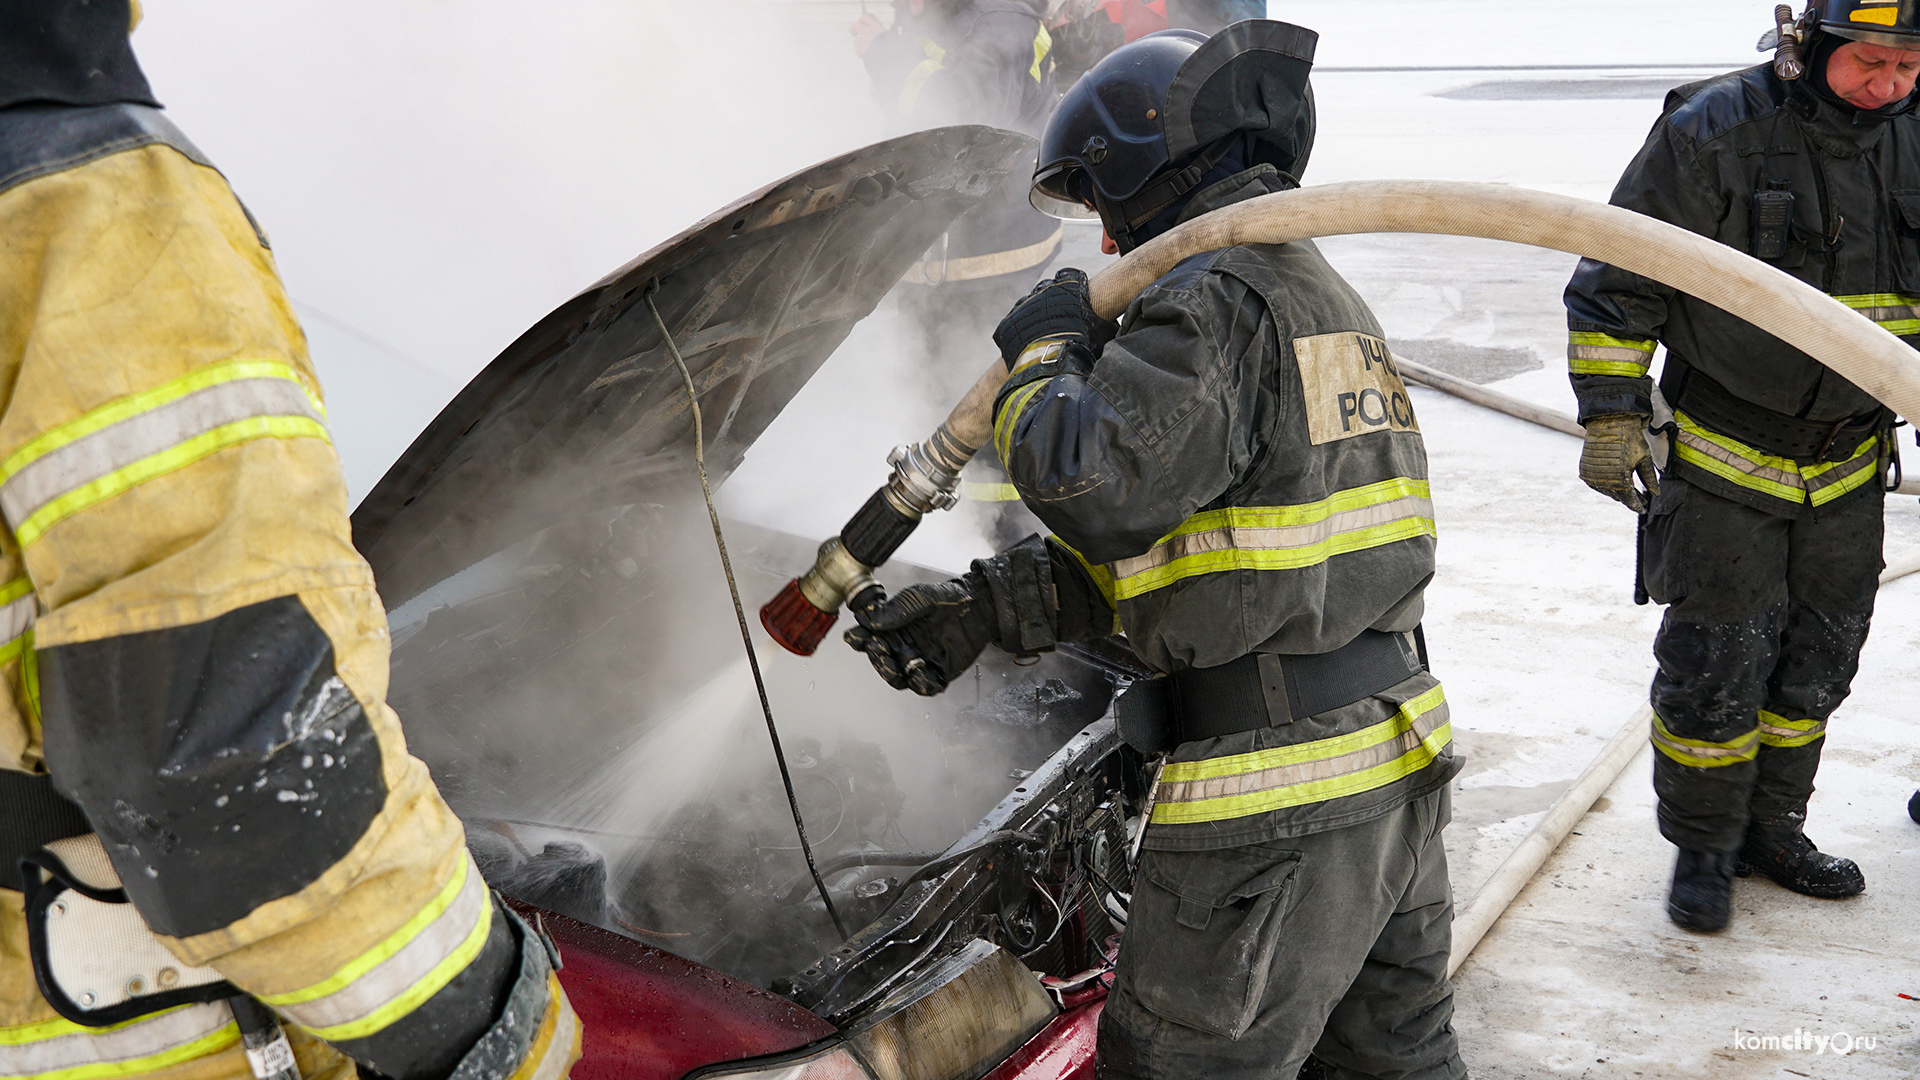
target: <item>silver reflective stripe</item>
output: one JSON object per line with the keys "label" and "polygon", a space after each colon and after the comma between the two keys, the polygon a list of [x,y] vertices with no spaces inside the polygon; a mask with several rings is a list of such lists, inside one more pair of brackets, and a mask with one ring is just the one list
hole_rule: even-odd
{"label": "silver reflective stripe", "polygon": [[1383,742],[1338,756],[1261,770],[1199,780],[1161,783],[1153,800],[1158,805],[1214,799],[1277,790],[1311,782],[1329,780],[1359,773],[1394,761],[1418,747],[1438,728],[1448,722],[1450,713],[1445,701],[1416,716],[1408,729]]}
{"label": "silver reflective stripe", "polygon": [[[575,1043],[582,1032],[577,1016],[564,998],[550,999],[549,1008],[558,1010],[554,1032],[542,1058],[529,1080],[558,1080],[565,1075],[571,1060]],[[536,942],[529,941],[522,947],[539,947]]]}
{"label": "silver reflective stripe", "polygon": [[[61,1021],[52,1022],[71,1032],[23,1042],[5,1042],[13,1033],[0,1030],[0,1076],[23,1077],[70,1071],[75,1078],[119,1076],[127,1072],[126,1065],[192,1044],[234,1026],[233,1013],[223,1001],[179,1007],[114,1029],[89,1030]],[[210,1053],[227,1045],[229,1040],[220,1040],[204,1049]],[[236,1026],[231,1042],[239,1041]]]}
{"label": "silver reflective stripe", "polygon": [[1851,460],[1837,464],[1833,468],[1805,479],[1806,487],[1811,492],[1816,491],[1851,478],[1864,469],[1877,468],[1879,461],[1879,455],[1874,453],[1859,453]]}
{"label": "silver reflective stripe", "polygon": [[1806,483],[1801,473],[1758,464],[1751,460],[1682,428],[1676,433],[1680,443],[1704,455],[1736,468],[1750,475],[1804,491]]}
{"label": "silver reflective stripe", "polygon": [[1623,362],[1637,365],[1643,368],[1649,367],[1653,351],[1632,348],[1573,344],[1568,347],[1568,359],[1581,359],[1610,362]]}
{"label": "silver reflective stripe", "polygon": [[1823,734],[1827,727],[1827,720],[1816,721],[1812,726],[1802,729],[1777,726],[1762,720],[1759,725],[1761,734],[1784,739],[1808,738]]}
{"label": "silver reflective stripe", "polygon": [[0,511],[17,528],[41,508],[71,491],[228,424],[258,417],[301,416],[323,424],[324,419],[300,385],[290,378],[258,377],[223,381],[187,394],[76,439],[29,462],[0,487]]}
{"label": "silver reflective stripe", "polygon": [[464,869],[464,881],[454,899],[441,913],[390,956],[334,992],[307,1001],[290,1004],[270,1001],[278,1011],[298,1024],[317,1031],[351,1023],[372,1015],[414,987],[457,951],[491,913],[486,884],[469,859]]}
{"label": "silver reflective stripe", "polygon": [[1669,738],[1657,725],[1652,734],[1653,741],[1680,754],[1702,758],[1728,757],[1732,758],[1751,757],[1762,733],[1759,727],[1727,745],[1717,746],[1703,746],[1680,742],[1675,738]]}
{"label": "silver reflective stripe", "polygon": [[36,594],[30,592],[0,607],[0,644],[11,642],[25,634],[36,622],[38,601]]}
{"label": "silver reflective stripe", "polygon": [[1410,496],[1332,514],[1319,521],[1295,526],[1265,527],[1224,527],[1170,537],[1140,556],[1116,561],[1109,566],[1114,578],[1125,578],[1193,555],[1232,550],[1281,550],[1313,547],[1338,535],[1409,519],[1432,518],[1434,513],[1431,498]]}

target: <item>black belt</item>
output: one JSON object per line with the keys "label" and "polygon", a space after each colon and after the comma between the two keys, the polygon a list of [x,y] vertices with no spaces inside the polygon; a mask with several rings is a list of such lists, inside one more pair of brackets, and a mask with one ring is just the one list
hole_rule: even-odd
{"label": "black belt", "polygon": [[1886,408],[1836,421],[1814,422],[1790,416],[1741,399],[1696,368],[1670,355],[1662,379],[1662,389],[1673,406],[1709,429],[1771,455],[1792,459],[1803,464],[1844,461],[1851,456],[1868,436],[1886,426],[1892,415]]}
{"label": "black belt", "polygon": [[0,887],[21,891],[20,860],[50,843],[94,831],[81,810],[55,790],[50,777],[11,770],[0,770]]}
{"label": "black belt", "polygon": [[1168,678],[1168,710],[1177,743],[1212,738],[1270,726],[1280,726],[1356,702],[1388,689],[1426,669],[1424,644],[1420,629],[1392,634],[1369,629],[1341,648],[1318,655],[1251,654],[1217,667],[1185,670]]}

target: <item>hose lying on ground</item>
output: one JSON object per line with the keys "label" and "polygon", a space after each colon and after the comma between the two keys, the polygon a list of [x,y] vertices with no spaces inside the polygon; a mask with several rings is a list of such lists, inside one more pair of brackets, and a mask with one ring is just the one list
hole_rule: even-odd
{"label": "hose lying on ground", "polygon": [[[1092,303],[1101,316],[1116,317],[1144,289],[1187,257],[1240,244],[1275,244],[1331,235],[1398,232],[1472,236],[1522,243],[1594,258],[1667,284],[1744,319],[1814,357],[1903,416],[1920,417],[1920,358],[1901,340],[1817,289],[1728,246],[1675,226],[1603,203],[1502,185],[1418,180],[1348,182],[1274,193],[1209,212],[1157,238],[1099,272],[1091,281]],[[762,624],[781,645],[803,655],[811,654],[845,602],[877,587],[869,575],[910,535],[922,514],[951,505],[960,470],[991,433],[991,404],[1007,373],[996,359],[929,440],[894,451],[894,474],[838,536],[824,544],[814,568],[761,609]]]}

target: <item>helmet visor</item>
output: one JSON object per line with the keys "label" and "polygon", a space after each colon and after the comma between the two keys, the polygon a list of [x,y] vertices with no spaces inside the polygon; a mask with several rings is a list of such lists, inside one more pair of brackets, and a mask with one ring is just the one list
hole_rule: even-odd
{"label": "helmet visor", "polygon": [[1868,30],[1851,25],[1827,23],[1821,27],[1823,32],[1847,39],[1909,51],[1920,51],[1920,34],[1878,29]]}
{"label": "helmet visor", "polygon": [[1037,172],[1030,190],[1030,204],[1041,213],[1058,218],[1080,220],[1098,218],[1097,212],[1092,204],[1094,195],[1092,181],[1086,170],[1069,161],[1045,167]]}

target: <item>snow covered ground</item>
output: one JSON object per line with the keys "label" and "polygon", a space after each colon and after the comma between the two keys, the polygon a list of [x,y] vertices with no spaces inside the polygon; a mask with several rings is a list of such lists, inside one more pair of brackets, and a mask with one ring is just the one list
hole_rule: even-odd
{"label": "snow covered ground", "polygon": [[[224,167],[267,226],[307,323],[357,497],[454,390],[524,327],[599,274],[758,183],[879,133],[839,34],[853,3],[580,4],[566,20],[492,1],[460,11],[361,0],[284,12],[223,0],[153,5],[136,44],[176,117]],[[1861,861],[1870,889],[1853,901],[1811,901],[1755,880],[1739,883],[1735,927],[1712,937],[1675,930],[1662,913],[1672,851],[1654,831],[1645,751],[1487,938],[1459,977],[1459,1029],[1477,1077],[1914,1077],[1920,1069],[1920,996],[1920,832],[1903,810],[1919,776],[1920,574],[1886,588],[1853,697],[1834,719],[1809,831],[1823,846]],[[1462,904],[1644,697],[1658,609],[1631,605],[1632,517],[1577,482],[1575,439],[1418,391],[1441,526],[1440,571],[1429,593],[1428,637],[1471,765],[1459,781],[1450,849]],[[1664,87],[1751,62],[1771,5],[1753,0],[1543,3],[1514,0],[1367,0],[1302,5],[1273,2],[1272,12],[1320,29],[1320,141],[1307,181],[1407,176],[1498,181],[1602,199],[1654,119]],[[1369,297],[1393,339],[1534,368],[1500,380],[1500,389],[1569,411],[1560,294],[1572,257],[1467,240],[1365,236],[1325,241],[1326,253]],[[885,448],[924,431],[943,409],[889,359],[884,315],[833,358],[795,407],[851,400],[850,387],[885,398],[887,429],[864,429],[799,471],[752,457],[725,496],[735,512],[801,532],[830,533],[881,478]],[[978,531],[958,522],[926,530],[906,556],[948,566],[983,550]],[[1920,504],[1889,501],[1888,553],[1920,550]],[[804,60],[806,95],[772,110],[743,106]],[[799,25],[807,56],[772,62],[769,41]],[[1091,269],[1097,236],[1071,228],[1068,255]],[[772,13],[751,31],[707,23],[743,9]],[[1745,1038],[1808,1034],[1807,1049],[1760,1049]],[[1876,1041],[1838,1055],[1839,1036]]]}

